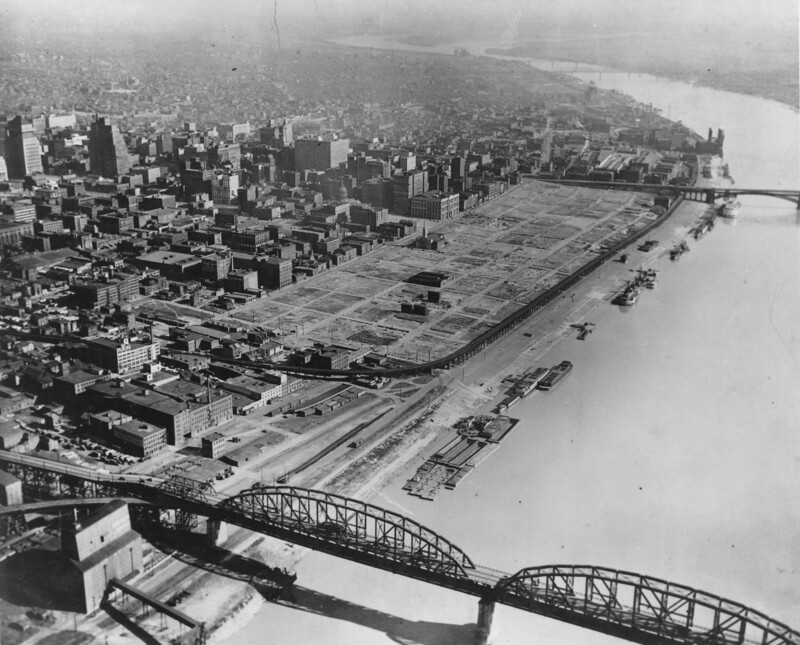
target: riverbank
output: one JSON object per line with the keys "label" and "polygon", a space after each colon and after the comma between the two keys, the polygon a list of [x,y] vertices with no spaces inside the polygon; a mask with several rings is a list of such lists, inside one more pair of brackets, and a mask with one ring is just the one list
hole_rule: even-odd
{"label": "riverbank", "polygon": [[499,48],[493,43],[474,40],[455,40],[444,45],[440,40],[390,35],[380,36],[354,36],[330,41],[348,46],[411,51],[424,51],[446,55],[453,55],[457,48],[474,56],[486,56],[506,60],[525,62],[539,69],[572,75],[572,68],[592,69],[593,81],[597,81],[600,74],[613,75],[617,74],[646,75],[699,87],[773,101],[790,108],[796,113],[800,111],[800,85],[796,70],[790,69],[744,72],[702,70],[698,71],[666,69],[657,65],[642,64],[630,59],[626,59],[624,71],[614,60],[600,61],[590,60],[583,56],[574,56],[566,52],[555,52],[548,55],[537,49],[513,48]]}
{"label": "riverbank", "polygon": [[[572,360],[576,369],[557,390],[521,401],[513,411],[523,424],[488,461],[455,490],[445,492],[433,503],[411,498],[400,490],[404,476],[425,458],[410,459],[404,471],[359,492],[388,508],[395,508],[454,541],[476,560],[507,571],[554,562],[587,562],[660,576],[744,602],[794,627],[800,622],[800,561],[796,547],[799,529],[796,422],[800,415],[797,329],[799,329],[797,216],[793,207],[776,200],[745,196],[739,220],[721,221],[674,264],[664,255],[670,242],[686,235],[696,221],[675,219],[655,236],[663,246],[641,263],[660,270],[658,286],[625,311],[603,300],[603,272],[614,269],[622,282],[642,256],[633,256],[627,265],[608,263],[584,282],[574,302],[569,294],[528,322],[542,333],[536,342],[520,328],[451,374],[452,396],[436,410],[455,419],[476,411],[499,384],[484,376],[491,371],[510,373],[533,364]],[[475,621],[475,601],[410,580],[311,552],[297,567],[300,583],[348,602],[348,612],[331,600],[315,614],[268,604],[237,637],[239,642],[257,638],[342,645],[412,642],[434,645],[457,642],[463,624]],[[780,104],[663,80],[606,74],[596,83],[654,104],[697,131],[720,126],[726,131],[725,156],[738,185],[797,189],[797,114]],[[518,645],[535,633],[538,643],[612,645],[615,639],[500,606],[495,614],[492,643]],[[575,340],[569,322],[596,322],[594,333],[584,342]]]}
{"label": "riverbank", "polygon": [[[568,296],[563,296],[491,345],[486,352],[445,373],[441,373],[429,384],[431,396],[419,399],[413,409],[403,412],[404,424],[359,458],[337,472],[328,472],[320,479],[311,471],[299,484],[361,499],[383,506],[406,511],[406,501],[397,501],[399,488],[428,457],[456,436],[454,425],[463,416],[489,413],[505,395],[501,381],[511,372],[522,372],[563,342],[572,343],[575,330],[569,325],[572,321],[592,316],[598,307],[613,307],[611,300],[620,283],[630,278],[632,267],[648,266],[659,260],[664,261],[673,242],[688,237],[697,220],[707,209],[707,205],[694,202],[683,202],[660,228],[653,231],[651,237],[662,238],[659,247],[647,253],[633,249],[628,251],[633,257],[627,265],[620,262],[607,262],[589,277],[577,284]],[[496,450],[492,458],[496,464],[502,462],[509,447],[504,442]],[[283,612],[287,607],[264,607],[262,613]],[[440,502],[439,498],[433,502],[426,502],[434,509]],[[454,491],[444,491],[440,496],[443,500]],[[237,637],[233,636],[225,642],[232,645]]]}
{"label": "riverbank", "polygon": [[[633,59],[627,59],[623,70],[615,60],[589,60],[578,57],[573,58],[567,55],[556,54],[552,57],[581,69],[596,67],[599,73],[614,73],[645,74],[716,90],[756,97],[778,102],[800,112],[800,86],[796,69],[772,69],[749,72],[705,69],[691,70],[673,66],[665,67],[643,64]],[[541,52],[534,48],[516,47],[508,49],[485,48],[485,55],[521,60],[543,57]],[[570,73],[569,67],[563,73]]]}

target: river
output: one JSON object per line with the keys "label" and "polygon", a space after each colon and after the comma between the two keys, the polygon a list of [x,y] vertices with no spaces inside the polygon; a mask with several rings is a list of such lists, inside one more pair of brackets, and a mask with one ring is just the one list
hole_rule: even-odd
{"label": "river", "polygon": [[[495,453],[455,490],[441,493],[433,504],[409,497],[396,487],[380,492],[374,502],[402,512],[453,540],[478,562],[509,572],[528,566],[559,563],[592,564],[640,572],[686,584],[745,603],[797,628],[800,623],[800,371],[800,220],[792,203],[744,196],[738,220],[722,222],[677,262],[662,261],[659,285],[624,316],[617,307],[603,306],[591,314],[597,329],[584,344],[570,338],[554,346],[541,363],[549,365],[568,358],[576,364],[572,374],[555,391],[526,398],[511,411],[523,422]],[[476,599],[314,553],[298,566],[299,600],[306,611],[267,604],[251,623],[226,643],[422,644],[469,643],[477,611]],[[722,126],[726,133],[725,156],[738,186],[798,189],[798,112],[776,102],[640,75],[582,75],[602,88],[614,88],[655,106],[699,132]],[[616,639],[498,606],[490,641],[495,644],[612,644]]]}

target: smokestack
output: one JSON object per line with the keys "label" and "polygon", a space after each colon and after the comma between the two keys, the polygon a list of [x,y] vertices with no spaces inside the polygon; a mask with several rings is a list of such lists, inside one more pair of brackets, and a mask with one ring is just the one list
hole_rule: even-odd
{"label": "smokestack", "polygon": [[207,386],[207,402],[210,406],[211,402],[211,393],[210,380],[210,376],[207,376],[206,384]]}

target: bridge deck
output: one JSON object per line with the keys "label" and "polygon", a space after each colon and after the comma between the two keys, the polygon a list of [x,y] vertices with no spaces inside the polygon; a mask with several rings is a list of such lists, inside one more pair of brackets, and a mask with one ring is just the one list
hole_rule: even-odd
{"label": "bridge deck", "polygon": [[0,507],[0,515],[4,515],[16,513],[42,513],[67,508],[73,508],[77,506],[93,506],[106,504],[115,501],[120,500],[128,504],[147,504],[151,503],[135,497],[120,497],[95,497],[78,500],[74,499],[63,499],[32,502],[16,505]]}

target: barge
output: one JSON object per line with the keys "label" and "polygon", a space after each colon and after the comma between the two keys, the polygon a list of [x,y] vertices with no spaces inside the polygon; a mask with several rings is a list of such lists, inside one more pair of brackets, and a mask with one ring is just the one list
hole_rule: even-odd
{"label": "barge", "polygon": [[563,380],[573,369],[573,364],[569,361],[565,360],[552,368],[544,379],[538,383],[538,387],[540,390],[547,391],[551,390]]}

